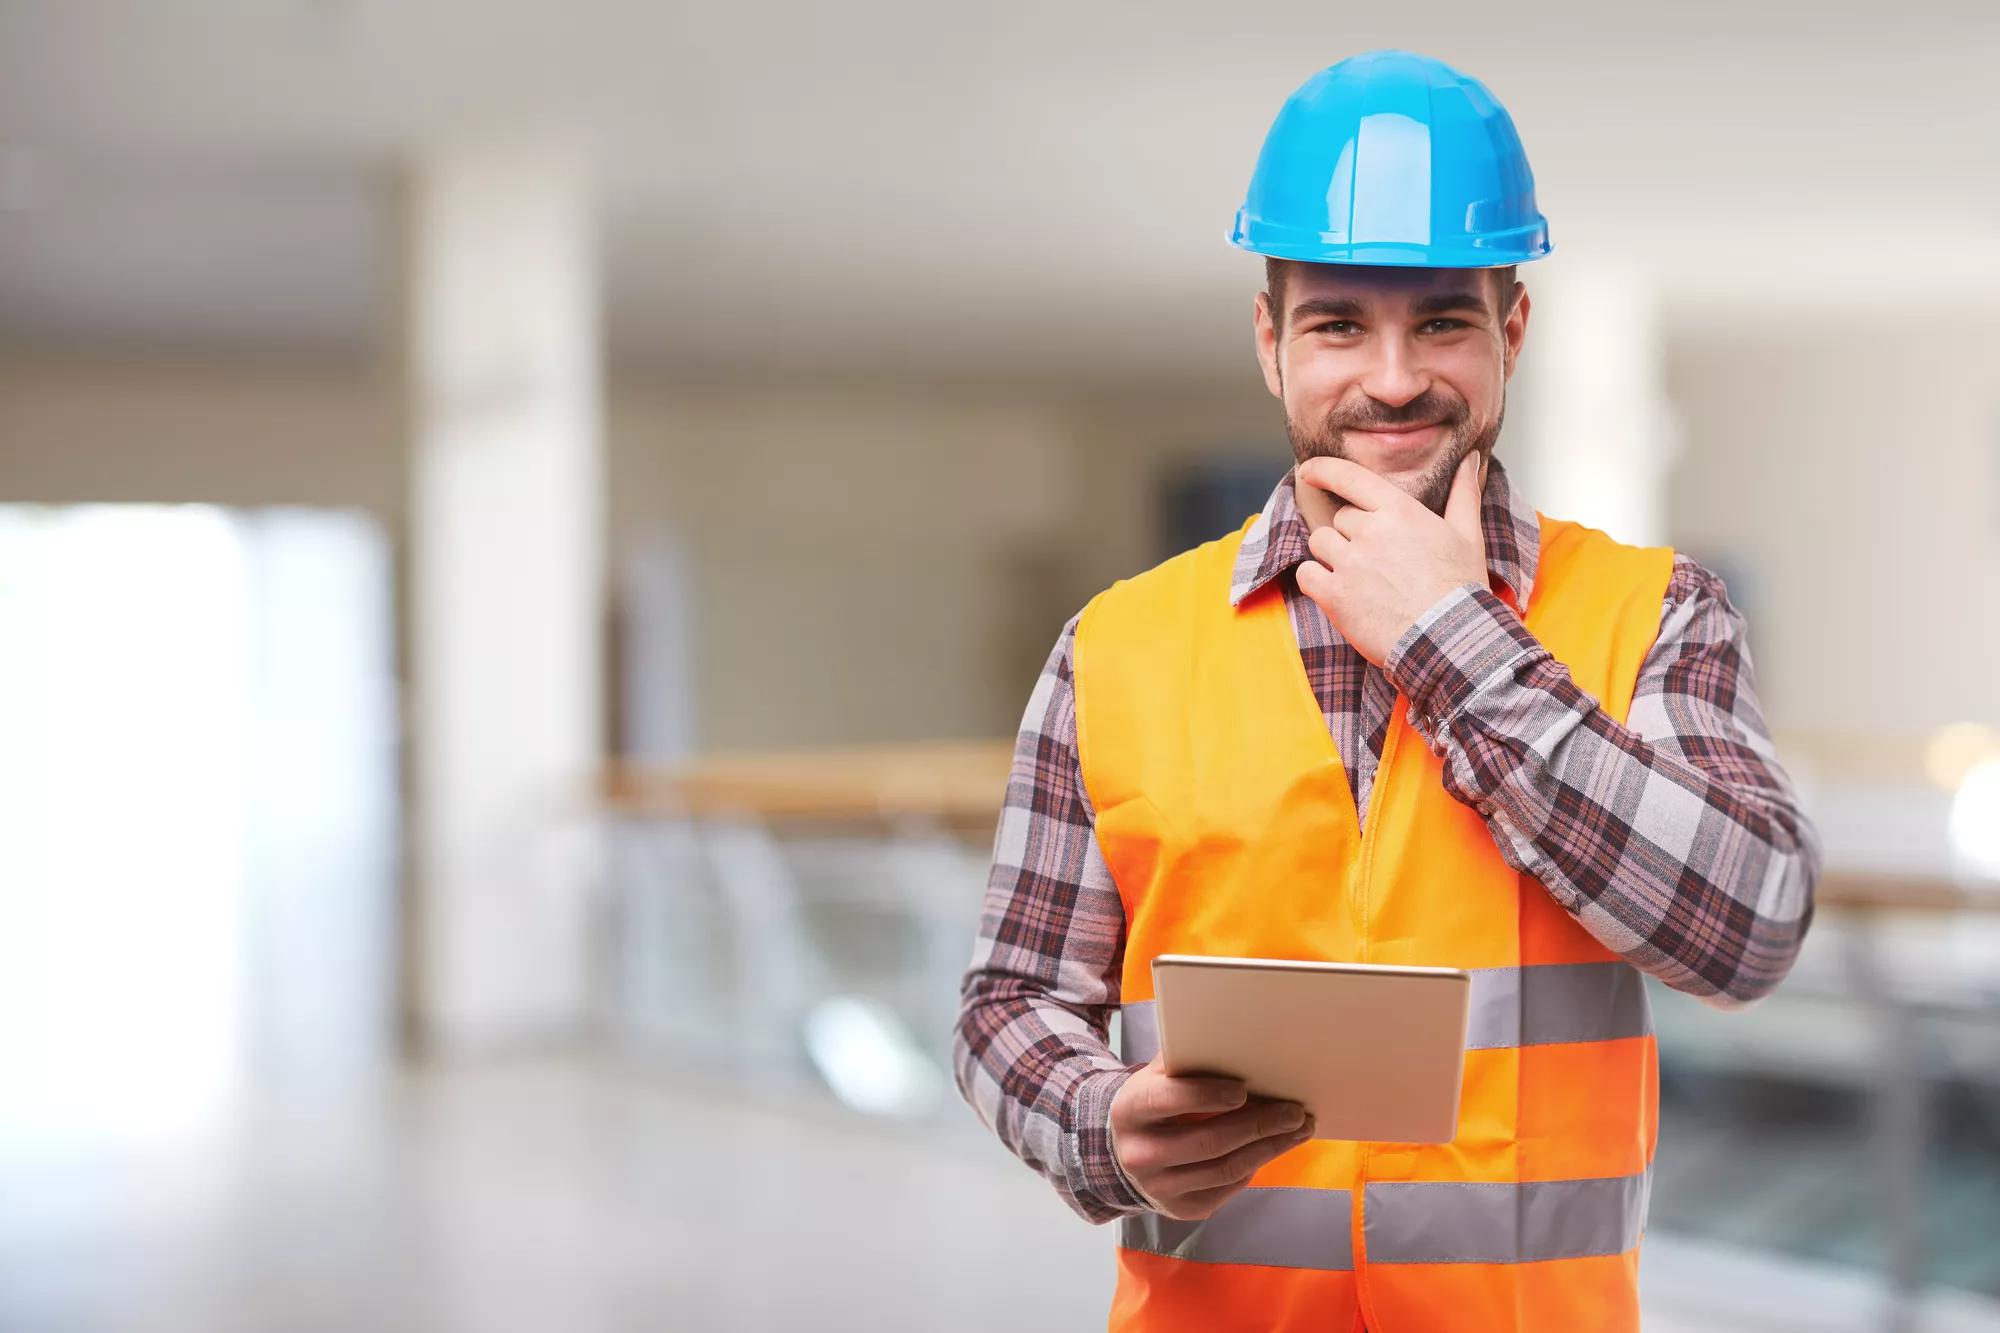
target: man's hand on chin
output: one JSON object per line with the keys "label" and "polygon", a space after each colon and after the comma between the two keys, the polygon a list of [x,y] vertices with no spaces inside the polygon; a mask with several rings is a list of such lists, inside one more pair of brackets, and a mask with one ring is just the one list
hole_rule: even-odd
{"label": "man's hand on chin", "polygon": [[1318,456],[1298,465],[1295,483],[1321,488],[1346,502],[1329,524],[1312,530],[1309,543],[1314,559],[1298,566],[1298,587],[1323,609],[1335,627],[1369,661],[1380,668],[1397,641],[1438,600],[1460,584],[1489,585],[1480,511],[1485,479],[1484,455],[1472,451],[1461,461],[1442,518],[1398,486],[1352,460]]}

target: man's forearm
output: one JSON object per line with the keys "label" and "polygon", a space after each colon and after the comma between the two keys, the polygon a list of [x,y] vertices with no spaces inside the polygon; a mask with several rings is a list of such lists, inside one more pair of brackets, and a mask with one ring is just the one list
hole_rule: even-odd
{"label": "man's forearm", "polygon": [[1391,675],[1410,698],[1413,720],[1443,760],[1446,789],[1485,818],[1505,859],[1536,879],[1602,943],[1672,986],[1727,1008],[1767,995],[1788,972],[1809,924],[1820,858],[1818,839],[1769,750],[1751,699],[1747,657],[1725,663],[1741,675],[1709,700],[1691,682],[1716,676],[1691,655],[1735,653],[1721,619],[1727,604],[1687,608],[1679,622],[1670,607],[1653,684],[1667,689],[1635,697],[1631,723],[1652,719],[1664,734],[1650,736],[1612,719],[1492,592],[1467,588],[1448,596],[1405,635],[1389,661]]}
{"label": "man's forearm", "polygon": [[1118,1005],[1125,922],[1121,898],[1096,844],[1093,812],[1078,769],[1072,678],[1074,616],[1058,638],[1025,710],[996,836],[978,937],[962,988],[952,1056],[957,1088],[1008,1149],[1043,1175],[1075,1211],[1097,1223],[1144,1206],[1112,1156],[1109,1135],[1109,1101],[1130,1074],[1106,1044],[1109,1017]]}
{"label": "man's forearm", "polygon": [[1031,983],[975,968],[966,976],[952,1057],[958,1089],[982,1120],[1012,1152],[1049,1180],[1070,1207],[1094,1224],[1104,1222],[1145,1206],[1115,1162],[1108,1136],[1111,1099],[1133,1072],[1110,1050],[1104,1035],[1089,1019],[1050,1000]]}

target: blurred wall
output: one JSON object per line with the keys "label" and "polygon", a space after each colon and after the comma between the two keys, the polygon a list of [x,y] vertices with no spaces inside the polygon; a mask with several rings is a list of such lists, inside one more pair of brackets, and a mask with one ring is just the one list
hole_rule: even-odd
{"label": "blurred wall", "polygon": [[[1762,310],[1679,330],[1668,344],[1668,378],[1685,436],[1670,493],[1673,539],[1698,556],[1740,563],[1751,575],[1742,591],[1767,712],[1777,728],[1909,734],[1958,720],[2000,721],[1992,684],[2000,642],[2000,395],[1991,368],[2000,361],[2000,316],[1871,305],[1849,309]],[[1909,672],[1921,663],[1921,688]]]}
{"label": "blurred wall", "polygon": [[1029,387],[876,381],[717,384],[649,382],[613,392],[609,424],[613,474],[611,526],[619,558],[628,559],[663,527],[680,536],[689,562],[698,629],[693,666],[700,702],[695,735],[708,748],[1010,735],[1061,625],[1098,589],[1155,561],[1151,497],[1173,459],[1262,435],[1274,482],[1289,462],[1274,408],[1237,391],[1131,390],[1100,397]]}
{"label": "blurred wall", "polygon": [[400,514],[405,483],[397,413],[381,381],[365,365],[315,360],[19,353],[0,354],[0,500],[63,503],[102,501],[201,502],[242,505],[289,503],[360,508],[390,521]]}

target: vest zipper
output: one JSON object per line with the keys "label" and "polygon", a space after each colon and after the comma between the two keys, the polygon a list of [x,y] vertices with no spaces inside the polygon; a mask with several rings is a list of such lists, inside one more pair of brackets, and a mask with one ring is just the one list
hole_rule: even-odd
{"label": "vest zipper", "polygon": [[1360,962],[1369,962],[1370,944],[1370,915],[1373,857],[1380,824],[1380,799],[1387,788],[1392,765],[1397,754],[1402,727],[1398,720],[1401,707],[1407,706],[1399,692],[1396,699],[1397,712],[1392,710],[1389,729],[1382,757],[1371,785],[1369,809],[1363,819],[1360,858],[1357,880],[1361,901],[1361,935],[1359,943]]}

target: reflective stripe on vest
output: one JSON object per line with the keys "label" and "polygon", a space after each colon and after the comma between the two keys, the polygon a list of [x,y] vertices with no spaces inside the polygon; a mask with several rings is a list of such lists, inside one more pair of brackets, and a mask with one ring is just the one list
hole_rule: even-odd
{"label": "reflective stripe on vest", "polygon": [[1651,1169],[1627,1177],[1513,1183],[1421,1182],[1368,1183],[1365,1187],[1365,1236],[1368,1259],[1376,1263],[1523,1263],[1623,1253],[1639,1243],[1650,1195]]}
{"label": "reflective stripe on vest", "polygon": [[[1603,1041],[1648,1035],[1654,1029],[1641,973],[1622,961],[1471,969],[1471,978],[1466,1049],[1473,1050],[1573,1042]],[[1151,1000],[1121,1006],[1121,1058],[1130,1063],[1147,1063],[1159,1052],[1156,1002]]]}
{"label": "reflective stripe on vest", "polygon": [[1276,1187],[1247,1189],[1224,1202],[1206,1220],[1180,1221],[1152,1212],[1120,1219],[1120,1244],[1125,1247],[1196,1262],[1254,1264],[1277,1267],[1347,1271],[1353,1267],[1350,1225],[1353,1199],[1349,1191]]}
{"label": "reflective stripe on vest", "polygon": [[[1366,1184],[1365,1238],[1371,1263],[1521,1263],[1622,1253],[1640,1243],[1650,1193],[1651,1169],[1626,1177],[1517,1183],[1403,1182]],[[1185,1222],[1151,1212],[1120,1220],[1120,1245],[1132,1249],[1194,1262],[1342,1271],[1354,1267],[1350,1235],[1351,1191],[1289,1187],[1252,1187],[1226,1201],[1206,1219]]]}

